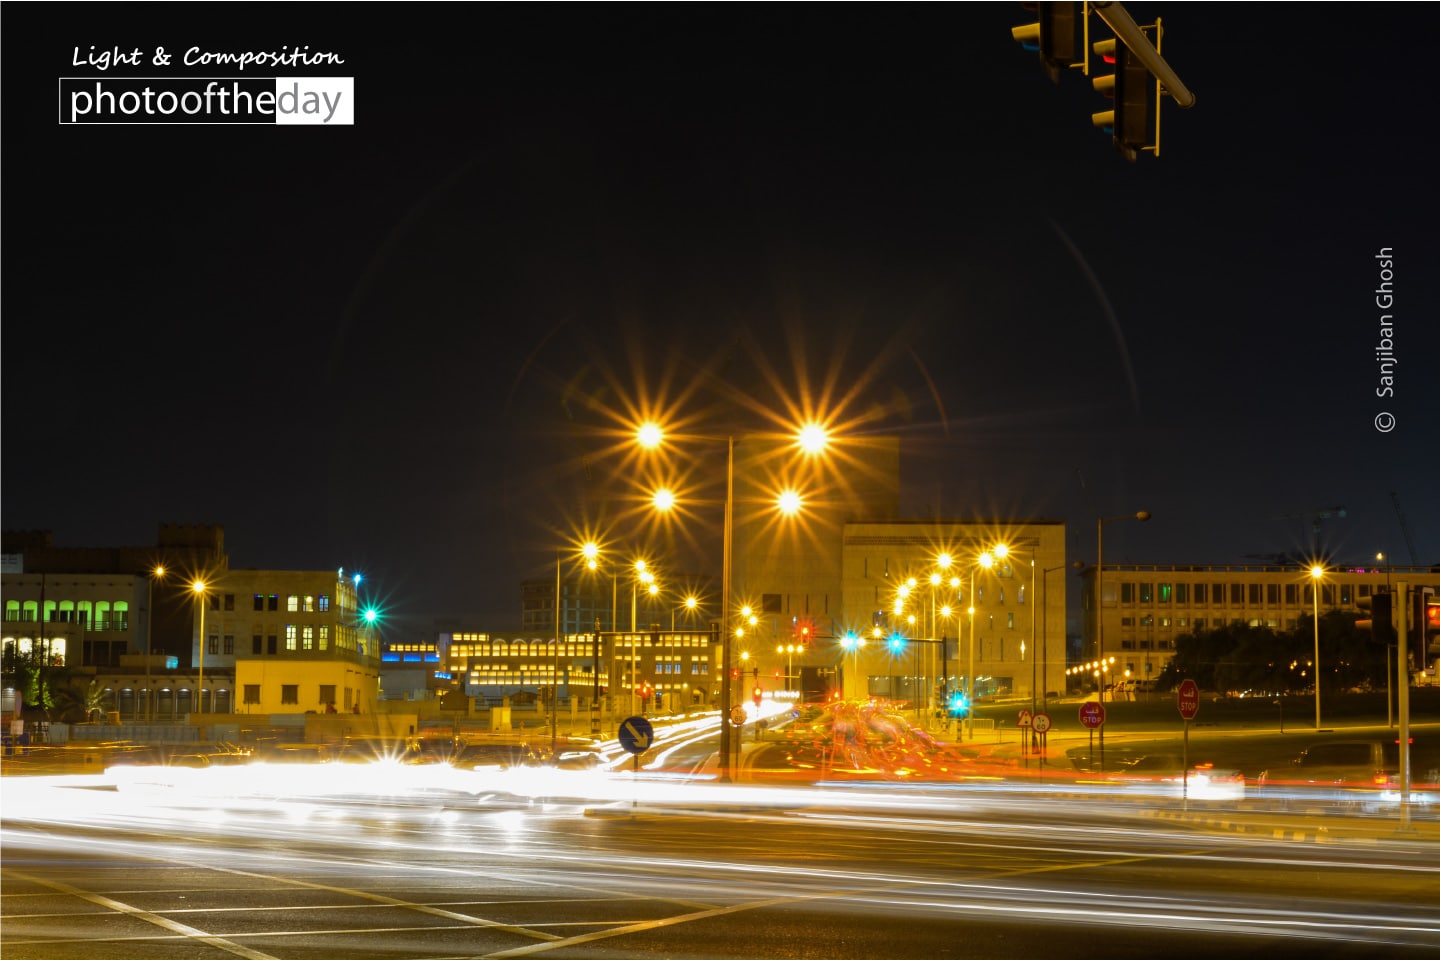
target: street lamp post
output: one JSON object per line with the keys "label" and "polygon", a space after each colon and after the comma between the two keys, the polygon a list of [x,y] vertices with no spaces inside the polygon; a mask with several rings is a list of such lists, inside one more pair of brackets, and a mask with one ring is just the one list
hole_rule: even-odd
{"label": "street lamp post", "polygon": [[164,565],[157,565],[147,578],[148,584],[148,592],[146,622],[146,721],[151,722],[154,718],[154,695],[151,672],[151,659],[153,655],[153,588],[156,579],[163,579],[165,572]]}
{"label": "street lamp post", "polygon": [[1319,640],[1318,603],[1320,587],[1320,582],[1325,572],[1322,566],[1316,565],[1309,570],[1312,578],[1312,601],[1313,605],[1312,616],[1314,632],[1314,661],[1313,668],[1315,688],[1315,728],[1319,730],[1321,723],[1320,659]]}
{"label": "street lamp post", "polygon": [[[1151,513],[1142,510],[1132,514],[1106,518],[1099,518],[1097,524],[1096,600],[1096,614],[1097,660],[1104,660],[1103,633],[1104,618],[1103,609],[1103,526],[1107,523],[1131,518],[1144,522],[1150,519]],[[1100,703],[1104,701],[1103,685],[1099,692]]]}
{"label": "street lamp post", "polygon": [[200,610],[199,623],[199,650],[197,684],[197,712],[203,713],[203,675],[206,647],[205,624],[206,584],[198,579],[192,582],[192,590],[197,597]]}

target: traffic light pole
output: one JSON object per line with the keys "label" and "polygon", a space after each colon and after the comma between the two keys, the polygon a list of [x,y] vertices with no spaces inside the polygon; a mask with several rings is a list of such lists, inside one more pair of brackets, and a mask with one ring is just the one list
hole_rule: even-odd
{"label": "traffic light pole", "polygon": [[1398,611],[1392,610],[1392,615],[1396,617],[1397,646],[1396,669],[1398,692],[1397,710],[1399,719],[1398,754],[1401,785],[1399,830],[1406,833],[1411,829],[1409,819],[1410,780],[1409,695],[1410,680],[1409,659],[1407,655],[1409,608],[1409,584],[1405,581],[1398,581]]}

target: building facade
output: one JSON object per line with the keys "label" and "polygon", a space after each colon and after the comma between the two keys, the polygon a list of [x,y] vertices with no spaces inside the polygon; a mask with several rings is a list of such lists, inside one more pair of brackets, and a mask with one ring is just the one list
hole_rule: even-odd
{"label": "building facade", "polygon": [[[1326,570],[1319,581],[1319,592],[1309,570],[1295,566],[1236,565],[1106,564],[1101,572],[1090,566],[1084,571],[1082,601],[1083,661],[1104,662],[1110,676],[1101,678],[1105,684],[1124,679],[1150,680],[1156,678],[1173,656],[1177,637],[1229,625],[1246,625],[1293,631],[1305,616],[1336,610],[1361,613],[1357,600],[1393,589],[1396,582],[1405,581],[1412,587],[1440,587],[1440,573],[1429,567],[1344,567]],[[1095,602],[1097,580],[1103,595],[1100,604]]]}
{"label": "building facade", "polygon": [[[933,707],[957,693],[988,697],[1044,698],[1065,688],[1066,563],[1064,522],[1047,520],[965,521],[932,520],[847,523],[844,527],[843,621],[835,625],[827,653],[842,667],[844,696],[881,696]],[[982,554],[992,558],[989,566],[982,565]]]}

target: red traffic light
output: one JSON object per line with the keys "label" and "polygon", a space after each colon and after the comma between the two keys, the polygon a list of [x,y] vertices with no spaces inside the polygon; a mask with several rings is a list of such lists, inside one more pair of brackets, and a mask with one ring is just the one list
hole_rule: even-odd
{"label": "red traffic light", "polygon": [[761,687],[757,686],[752,690],[752,697],[753,701],[757,707],[761,705],[763,697],[763,691]]}

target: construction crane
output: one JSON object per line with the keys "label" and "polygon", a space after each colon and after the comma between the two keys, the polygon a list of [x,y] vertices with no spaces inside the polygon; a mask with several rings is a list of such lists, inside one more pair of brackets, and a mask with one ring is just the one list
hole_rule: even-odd
{"label": "construction crane", "polygon": [[1273,520],[1289,520],[1298,519],[1310,521],[1312,534],[1312,558],[1316,559],[1320,557],[1319,543],[1321,522],[1328,519],[1345,518],[1347,514],[1345,506],[1324,508],[1314,508],[1269,518]]}
{"label": "construction crane", "polygon": [[1400,524],[1412,565],[1419,567],[1420,563],[1407,522],[1402,510],[1400,500],[1397,493],[1392,491],[1389,495],[1392,501],[1397,518]]}

